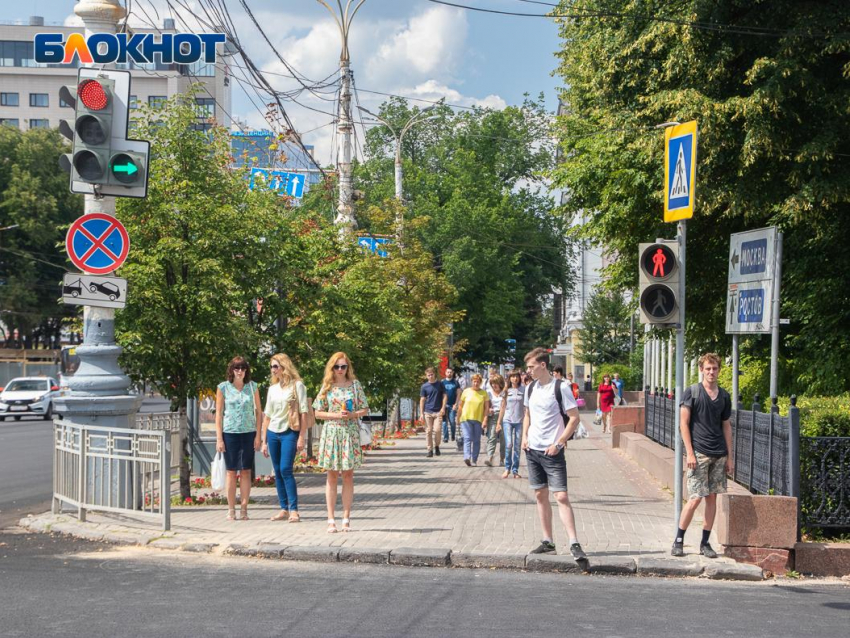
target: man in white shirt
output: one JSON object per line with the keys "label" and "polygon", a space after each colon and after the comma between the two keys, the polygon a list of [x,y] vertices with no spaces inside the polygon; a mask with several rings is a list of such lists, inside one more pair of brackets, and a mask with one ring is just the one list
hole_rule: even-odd
{"label": "man in white shirt", "polygon": [[[568,496],[565,451],[568,440],[575,431],[580,421],[577,407],[570,386],[565,382],[559,382],[551,376],[548,370],[549,356],[544,348],[536,348],[525,356],[526,367],[533,380],[526,389],[522,441],[522,447],[526,452],[530,488],[535,491],[538,512],[544,537],[541,544],[530,553],[553,553],[556,549],[553,539],[552,526],[552,509],[549,499],[549,491],[553,492],[558,505],[559,514],[569,538],[571,555],[578,561],[587,559],[578,541],[573,510]],[[561,401],[557,400],[555,392],[560,385]],[[565,416],[569,419],[565,426]]]}

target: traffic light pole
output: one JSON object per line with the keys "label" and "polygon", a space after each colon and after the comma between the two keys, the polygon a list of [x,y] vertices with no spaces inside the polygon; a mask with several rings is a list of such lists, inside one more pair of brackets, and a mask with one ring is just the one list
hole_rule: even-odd
{"label": "traffic light pole", "polygon": [[684,387],[684,340],[686,313],[685,302],[686,260],[686,220],[680,220],[678,224],[679,264],[680,271],[679,278],[679,322],[676,332],[675,377],[675,403],[674,407],[675,423],[675,441],[674,506],[675,524],[678,529],[682,510],[683,494],[683,442],[681,434],[681,412],[680,408]]}
{"label": "traffic light pole", "polygon": [[[80,358],[80,365],[76,373],[66,380],[71,393],[56,400],[56,410],[66,422],[83,425],[95,425],[109,427],[134,427],[133,418],[143,399],[142,395],[129,395],[130,380],[120,368],[117,360],[123,349],[115,343],[115,310],[111,308],[84,306],[84,342],[75,349]],[[82,0],[75,6],[75,13],[83,20],[86,37],[96,33],[116,33],[119,20],[125,16],[125,9],[115,0]],[[84,213],[100,213],[114,217],[116,210],[116,198],[93,195],[84,195]]]}

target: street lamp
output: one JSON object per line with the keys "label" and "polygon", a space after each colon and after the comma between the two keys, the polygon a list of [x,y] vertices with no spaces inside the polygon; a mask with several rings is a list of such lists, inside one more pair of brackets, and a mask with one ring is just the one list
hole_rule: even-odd
{"label": "street lamp", "polygon": [[402,162],[401,151],[404,134],[415,124],[430,119],[434,119],[437,115],[424,116],[442,103],[442,99],[439,102],[420,111],[412,116],[402,128],[398,135],[391,124],[386,120],[361,106],[357,108],[387,127],[396,139],[395,152],[395,196],[398,201],[402,201],[403,196],[402,189]]}

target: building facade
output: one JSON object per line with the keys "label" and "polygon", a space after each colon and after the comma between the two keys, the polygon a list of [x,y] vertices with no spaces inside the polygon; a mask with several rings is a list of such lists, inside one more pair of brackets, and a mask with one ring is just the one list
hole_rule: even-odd
{"label": "building facade", "polygon": [[[36,34],[46,32],[68,34],[84,32],[81,27],[46,25],[41,17],[29,17],[27,24],[0,24],[0,125],[14,126],[24,131],[34,128],[57,128],[61,119],[73,120],[74,113],[70,105],[62,104],[58,94],[62,85],[75,85],[79,64],[77,56],[70,64],[37,64],[34,59],[34,38]],[[147,64],[116,64],[115,68],[131,71],[131,105],[147,104],[155,106],[170,97],[188,90],[193,83],[200,83],[200,90],[196,97],[198,108],[198,129],[205,129],[212,126],[212,121],[229,128],[231,121],[231,77],[225,57],[221,55],[225,47],[220,46],[216,64],[197,63],[189,65],[165,64],[158,62]],[[177,33],[173,20],[165,19],[162,29],[133,29],[140,33]]]}

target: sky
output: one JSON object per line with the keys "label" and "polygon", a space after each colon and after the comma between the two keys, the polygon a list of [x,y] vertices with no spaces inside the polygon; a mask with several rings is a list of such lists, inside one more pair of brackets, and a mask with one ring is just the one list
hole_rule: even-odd
{"label": "sky", "polygon": [[[480,105],[499,109],[521,103],[526,92],[534,97],[544,91],[548,109],[555,111],[560,80],[551,75],[557,64],[554,53],[560,45],[556,26],[549,18],[503,16],[473,12],[421,0],[367,0],[353,19],[350,40],[351,61],[360,105],[374,112],[387,97],[366,90],[431,100],[445,98],[447,103],[465,106]],[[298,73],[317,82],[333,74],[339,63],[340,33],[329,12],[315,0],[245,0],[279,53]],[[333,87],[313,94],[305,92],[283,103],[292,122],[307,144],[313,144],[320,164],[334,162]],[[242,46],[278,91],[290,91],[298,86],[293,79],[274,74],[289,74],[236,0],[225,0]],[[74,0],[31,0],[31,9],[14,10],[21,3],[0,2],[0,21],[26,20],[29,15],[42,15],[47,22],[74,24]],[[262,102],[238,68],[234,72],[243,82],[234,82],[231,113],[250,129],[267,128]],[[141,27],[173,15],[165,0],[122,0],[131,4],[130,24]],[[543,13],[550,8],[521,0],[455,0],[461,4],[507,11]],[[202,16],[199,0],[179,0]],[[179,15],[194,29],[199,28],[195,19],[182,10]]]}

